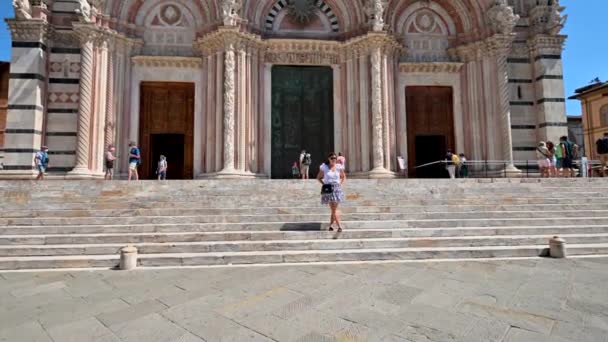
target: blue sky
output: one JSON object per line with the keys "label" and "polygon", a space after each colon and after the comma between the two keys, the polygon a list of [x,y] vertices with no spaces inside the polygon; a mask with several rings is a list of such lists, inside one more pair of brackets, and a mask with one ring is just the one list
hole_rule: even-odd
{"label": "blue sky", "polygon": [[[566,90],[566,97],[572,95],[575,89],[589,83],[593,78],[598,77],[604,81],[608,81],[608,46],[606,42],[608,38],[608,26],[604,23],[608,9],[608,0],[561,0],[562,4],[567,7],[566,12],[569,16],[564,33],[569,36],[564,53],[564,74]],[[12,1],[6,0],[0,0],[0,15],[2,19],[0,26],[0,60],[10,60],[10,36],[3,18],[13,16]],[[567,114],[572,115],[581,115],[581,110],[579,102],[571,99],[567,104]]]}

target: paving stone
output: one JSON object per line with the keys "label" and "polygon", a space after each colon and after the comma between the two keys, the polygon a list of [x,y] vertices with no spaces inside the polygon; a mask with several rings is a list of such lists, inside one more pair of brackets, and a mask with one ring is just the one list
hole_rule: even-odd
{"label": "paving stone", "polygon": [[536,315],[512,309],[489,305],[482,305],[465,301],[458,306],[457,310],[461,312],[477,316],[483,318],[492,318],[507,322],[512,325],[521,327],[529,330],[547,334],[549,334],[555,321],[550,318]]}
{"label": "paving stone", "polygon": [[69,342],[80,342],[84,341],[97,342],[120,342],[120,339],[110,330],[95,318],[91,318],[83,320],[74,321],[64,325],[60,325],[47,330],[54,341]]}
{"label": "paving stone", "polygon": [[79,298],[64,302],[59,305],[48,307],[44,312],[40,312],[37,316],[39,321],[48,329],[61,325],[67,324],[71,322],[82,320],[86,318],[93,318],[98,315],[108,312],[114,312],[127,309],[129,305],[123,301],[118,299],[114,299],[105,301],[90,302]]}
{"label": "paving stone", "polygon": [[0,341],[11,342],[54,342],[39,323],[35,321],[33,321],[4,329],[0,329]]}
{"label": "paving stone", "polygon": [[131,320],[135,320],[141,317],[147,316],[166,309],[166,306],[158,301],[154,300],[143,302],[123,309],[111,312],[106,312],[96,316],[105,326],[109,327],[113,330],[118,330],[120,329]]}
{"label": "paving stone", "polygon": [[504,342],[559,342],[578,342],[561,338],[554,336],[550,336],[540,333],[522,329],[516,328],[511,328],[505,337]]}
{"label": "paving stone", "polygon": [[54,282],[46,284],[40,285],[24,288],[16,289],[10,292],[12,295],[18,298],[32,296],[42,294],[59,290],[64,289],[66,286],[65,282],[60,281],[58,282]]}
{"label": "paving stone", "polygon": [[235,321],[214,312],[201,312],[196,315],[190,315],[187,311],[175,310],[170,309],[163,313],[163,316],[182,327],[200,337],[206,341],[232,341],[236,342],[243,341],[272,341],[271,339],[256,331],[235,322]]}
{"label": "paving stone", "polygon": [[417,296],[412,299],[411,302],[413,304],[417,304],[428,305],[433,307],[449,309],[455,308],[463,299],[463,298],[455,295],[451,295],[437,290],[429,290],[421,293]]}
{"label": "paving stone", "polygon": [[550,335],[578,342],[604,342],[608,341],[608,330],[599,329],[599,328],[588,327],[577,325],[572,324],[564,322],[557,322],[553,328],[553,329]]}
{"label": "paving stone", "polygon": [[122,324],[115,330],[115,334],[124,342],[139,342],[143,341],[150,342],[183,341],[194,342],[202,342],[204,340],[173,323],[158,314],[152,314],[147,316],[138,318]]}
{"label": "paving stone", "polygon": [[502,342],[507,332],[510,328],[510,324],[505,322],[493,319],[487,319],[481,318],[479,319],[475,319],[469,331],[463,336],[457,339],[462,342]]}

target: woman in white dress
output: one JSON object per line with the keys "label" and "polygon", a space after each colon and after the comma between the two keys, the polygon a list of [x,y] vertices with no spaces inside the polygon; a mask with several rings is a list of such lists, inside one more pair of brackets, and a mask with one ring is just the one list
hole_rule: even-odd
{"label": "woman in white dress", "polygon": [[324,205],[329,205],[331,212],[331,216],[329,230],[333,231],[334,222],[338,227],[338,232],[342,231],[338,209],[339,204],[345,202],[345,196],[342,187],[346,179],[344,168],[342,165],[337,162],[337,157],[335,153],[331,153],[328,157],[328,159],[325,164],[321,165],[319,173],[317,177],[318,181],[322,184],[321,199],[321,203]]}

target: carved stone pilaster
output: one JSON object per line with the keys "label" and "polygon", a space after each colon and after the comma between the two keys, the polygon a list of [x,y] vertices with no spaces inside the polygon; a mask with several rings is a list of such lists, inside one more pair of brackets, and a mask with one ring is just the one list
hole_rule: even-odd
{"label": "carved stone pilaster", "polygon": [[89,151],[91,142],[90,133],[93,98],[93,72],[94,42],[99,36],[97,30],[92,26],[86,24],[82,25],[78,25],[74,28],[80,39],[81,49],[81,61],[80,80],[77,139],[76,154],[76,163],[75,167],[70,173],[71,176],[87,176],[91,174],[89,165],[90,155]]}
{"label": "carved stone pilaster", "polygon": [[514,165],[513,152],[513,144],[511,122],[510,91],[508,81],[508,70],[507,59],[515,37],[514,35],[496,35],[486,40],[486,45],[490,54],[496,57],[497,69],[498,93],[498,113],[500,118],[503,147],[503,160],[507,161],[506,171],[512,174],[520,172]]}
{"label": "carved stone pilaster", "polygon": [[235,78],[236,67],[235,48],[234,43],[228,43],[230,44],[226,47],[224,65],[224,92],[223,96],[224,102],[224,129],[223,133],[224,141],[224,160],[223,169],[220,173],[228,174],[235,173],[234,161],[235,155],[235,95],[236,97]]}
{"label": "carved stone pilaster", "polygon": [[115,52],[112,44],[108,55],[107,90],[106,100],[105,135],[105,147],[107,147],[114,144],[115,113],[114,110],[114,72],[115,68],[114,63],[114,56]]}
{"label": "carved stone pilaster", "polygon": [[372,51],[371,58],[371,70],[372,104],[372,153],[373,165],[372,173],[386,173],[384,166],[383,126],[382,99],[382,86],[381,63],[381,59],[382,55],[380,47],[378,47]]}

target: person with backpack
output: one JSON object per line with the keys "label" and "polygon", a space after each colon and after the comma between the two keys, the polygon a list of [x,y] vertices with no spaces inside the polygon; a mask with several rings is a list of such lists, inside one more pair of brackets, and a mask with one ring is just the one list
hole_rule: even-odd
{"label": "person with backpack", "polygon": [[574,148],[574,144],[565,136],[560,137],[560,143],[557,150],[561,149],[563,158],[562,163],[562,177],[573,177],[573,170]]}
{"label": "person with backpack", "polygon": [[608,131],[606,134],[605,132],[603,138],[597,140],[596,144],[597,152],[598,155],[601,163],[601,167],[600,171],[601,171],[604,177],[608,176]]}
{"label": "person with backpack", "polygon": [[137,167],[141,164],[141,152],[137,146],[136,142],[133,141],[129,143],[129,160],[128,158],[129,163],[128,180],[130,182],[134,175],[134,179],[137,181],[139,179]]}
{"label": "person with backpack", "polygon": [[158,163],[157,170],[158,180],[166,180],[167,178],[167,170],[168,166],[166,157],[162,154]]}
{"label": "person with backpack", "polygon": [[43,180],[46,171],[49,163],[48,148],[47,146],[42,146],[40,151],[38,151],[35,155],[34,161],[39,173],[36,179],[37,180]]}
{"label": "person with backpack", "polygon": [[300,168],[301,176],[303,180],[308,180],[309,178],[309,172],[310,166],[312,163],[311,154],[306,152],[306,150],[302,150],[302,152],[300,156]]}

